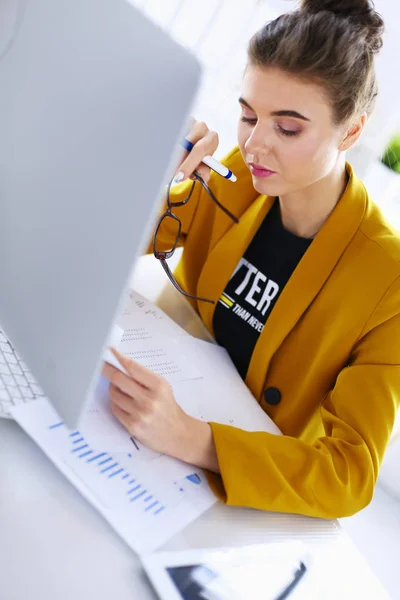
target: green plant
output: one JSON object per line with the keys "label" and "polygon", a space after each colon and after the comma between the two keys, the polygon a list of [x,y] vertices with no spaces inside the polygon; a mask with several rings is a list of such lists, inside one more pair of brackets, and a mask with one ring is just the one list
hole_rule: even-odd
{"label": "green plant", "polygon": [[392,170],[400,174],[400,134],[392,139],[388,145],[381,159],[384,164]]}

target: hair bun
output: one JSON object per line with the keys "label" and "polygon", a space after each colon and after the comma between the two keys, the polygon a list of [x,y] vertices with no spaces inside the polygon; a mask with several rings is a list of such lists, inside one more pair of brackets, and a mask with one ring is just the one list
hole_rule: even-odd
{"label": "hair bun", "polygon": [[340,17],[352,19],[354,23],[360,26],[365,31],[365,40],[368,47],[371,52],[376,53],[380,50],[383,44],[384,22],[381,16],[375,9],[373,2],[370,0],[302,0],[301,5],[301,9],[309,13],[314,14],[324,11],[329,11]]}

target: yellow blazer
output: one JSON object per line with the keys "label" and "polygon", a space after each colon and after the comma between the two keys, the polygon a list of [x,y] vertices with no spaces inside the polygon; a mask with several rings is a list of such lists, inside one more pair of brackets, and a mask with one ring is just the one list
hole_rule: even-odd
{"label": "yellow blazer", "polygon": [[[335,519],[352,514],[369,504],[400,401],[400,238],[368,196],[364,186],[347,164],[349,181],[343,196],[312,243],[283,290],[259,337],[250,362],[246,382],[255,398],[284,434],[280,437],[264,432],[248,432],[225,425],[211,423],[221,474],[208,473],[209,483],[220,499],[228,504]],[[189,204],[173,210],[182,220],[183,255],[175,274],[182,287],[191,294],[217,301],[238,262],[272,204],[274,199],[257,193],[239,150],[235,148],[223,161],[239,178],[235,185],[213,174],[210,184],[219,201],[241,219],[235,225],[211,200],[198,183]],[[195,306],[210,332],[215,305],[200,302]],[[265,401],[264,391],[276,387],[282,396],[279,404],[272,406]],[[187,194],[188,182],[176,187],[176,200]],[[171,231],[163,230],[162,241],[166,249],[171,243]]]}

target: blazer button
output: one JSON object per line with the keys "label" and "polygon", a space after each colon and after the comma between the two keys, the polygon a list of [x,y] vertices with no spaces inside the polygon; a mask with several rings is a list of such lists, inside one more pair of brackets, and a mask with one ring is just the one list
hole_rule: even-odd
{"label": "blazer button", "polygon": [[279,404],[281,400],[281,392],[275,387],[268,387],[264,392],[264,399],[266,403],[272,406],[275,406]]}

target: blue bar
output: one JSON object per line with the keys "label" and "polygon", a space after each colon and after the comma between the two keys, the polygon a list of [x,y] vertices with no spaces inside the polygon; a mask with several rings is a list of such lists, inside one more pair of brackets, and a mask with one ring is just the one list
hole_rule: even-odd
{"label": "blue bar", "polygon": [[108,457],[108,458],[100,462],[99,465],[100,466],[104,464],[105,464],[111,460],[113,460],[112,457]]}
{"label": "blue bar", "polygon": [[152,494],[151,496],[150,494],[145,500],[145,502],[147,502],[153,498]]}
{"label": "blue bar", "polygon": [[59,427],[64,425],[64,422],[61,422],[54,424],[48,427],[49,430],[51,430]]}
{"label": "blue bar", "polygon": [[104,469],[101,470],[101,473],[104,473],[117,466],[118,466],[118,463],[115,463],[109,466]]}
{"label": "blue bar", "polygon": [[123,472],[124,470],[125,469],[121,468],[119,470],[113,473],[108,476],[110,478],[112,478],[117,475]]}
{"label": "blue bar", "polygon": [[158,504],[158,501],[156,501],[154,502],[145,509],[145,512],[149,511],[153,508]]}
{"label": "blue bar", "polygon": [[83,442],[85,441],[83,437],[80,438],[75,440],[73,440],[73,444],[74,444],[78,443]]}
{"label": "blue bar", "polygon": [[157,515],[162,512],[165,508],[163,505],[162,507],[155,512],[154,515]]}
{"label": "blue bar", "polygon": [[190,475],[185,478],[190,481],[192,483],[197,484],[195,485],[199,485],[201,484],[201,480],[200,476],[196,473],[191,475]]}
{"label": "blue bar", "polygon": [[130,503],[131,502],[135,501],[147,493],[147,490],[144,490],[144,491],[140,493],[134,497],[130,499]]}
{"label": "blue bar", "polygon": [[92,450],[88,450],[90,451],[86,451],[85,453],[79,455],[79,458],[83,458],[93,453],[93,451]]}
{"label": "blue bar", "polygon": [[139,485],[138,485],[127,492],[128,495],[132,493],[141,487],[140,483]]}
{"label": "blue bar", "polygon": [[84,449],[88,447],[88,444],[84,444],[84,445],[73,449],[72,452],[73,453],[77,452]]}
{"label": "blue bar", "polygon": [[93,457],[87,461],[89,463],[94,461],[101,457],[106,455],[108,453],[103,452],[101,453],[100,453]]}
{"label": "blue bar", "polygon": [[129,484],[133,484],[136,480],[135,479],[131,479],[129,482]]}
{"label": "blue bar", "polygon": [[128,472],[127,474],[125,474],[122,478],[123,480],[129,477],[129,476]]}
{"label": "blue bar", "polygon": [[70,437],[74,437],[78,435],[81,435],[80,432],[76,431],[78,432],[71,433],[70,436]]}

